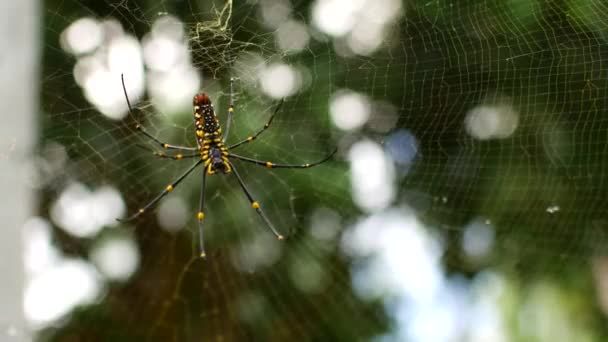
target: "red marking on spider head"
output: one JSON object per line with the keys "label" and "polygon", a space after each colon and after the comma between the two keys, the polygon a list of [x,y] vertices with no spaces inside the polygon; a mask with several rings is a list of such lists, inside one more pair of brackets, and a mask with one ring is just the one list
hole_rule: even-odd
{"label": "red marking on spider head", "polygon": [[204,93],[201,93],[194,96],[193,101],[193,105],[197,105],[200,106],[208,104],[212,103],[211,102],[210,98]]}

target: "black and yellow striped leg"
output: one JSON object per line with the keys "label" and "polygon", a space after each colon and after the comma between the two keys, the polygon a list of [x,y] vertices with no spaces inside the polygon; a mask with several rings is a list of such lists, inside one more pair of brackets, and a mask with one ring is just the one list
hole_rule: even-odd
{"label": "black and yellow striped leg", "polygon": [[135,213],[123,220],[121,219],[117,219],[118,221],[123,222],[127,222],[131,221],[135,219],[151,208],[170,192],[184,179],[198,166],[202,163],[202,160],[199,160],[185,172],[172,183],[166,186],[166,188],[150,202],[141,208]]}
{"label": "black and yellow striped leg", "polygon": [[272,123],[273,119],[280,109],[284,101],[282,99],[271,116],[264,126],[264,127],[254,134],[254,135],[250,136],[244,140],[234,144],[227,148],[232,149],[244,144],[248,143],[254,140],[261,134],[270,127],[271,123]]}
{"label": "black and yellow striped leg", "polygon": [[280,240],[284,239],[284,236],[278,233],[278,232],[275,228],[262,210],[259,203],[253,198],[236,169],[231,163],[232,172],[236,177],[239,183],[239,184],[249,200],[252,206],[263,220],[275,236]]}
{"label": "black and yellow striped leg", "polygon": [[204,208],[205,193],[206,185],[206,177],[207,171],[206,173],[204,169],[202,173],[202,178],[200,195],[199,210],[197,214],[198,225],[199,231],[199,239],[200,257],[204,258],[206,255],[204,247],[204,241],[203,237],[204,229],[204,217],[205,219]]}
{"label": "black and yellow striped leg", "polygon": [[251,158],[245,157],[231,153],[229,153],[229,157],[242,160],[251,163],[264,166],[268,168],[308,168],[316,166],[321,164],[329,160],[337,152],[337,148],[321,160],[312,163],[298,164],[300,165],[294,164],[278,164],[268,161],[264,161]]}
{"label": "black and yellow striped leg", "polygon": [[188,154],[184,155],[179,153],[175,155],[166,154],[162,152],[156,151],[143,145],[137,144],[136,146],[150,152],[155,156],[161,158],[171,159],[176,160],[188,159],[189,158],[200,157],[200,153]]}
{"label": "black and yellow striped leg", "polygon": [[161,147],[164,149],[171,150],[181,150],[194,151],[198,149],[199,148],[193,147],[188,147],[176,145],[172,145],[161,141],[152,135],[145,131],[141,125],[141,124],[137,123],[136,125],[136,129],[142,133],[147,137],[156,143]]}
{"label": "black and yellow striped leg", "polygon": [[223,143],[227,139],[230,129],[233,118],[234,106],[234,79],[232,76],[230,79],[230,101],[229,105],[227,118],[225,130],[223,136]]}
{"label": "black and yellow striped leg", "polygon": [[[189,150],[191,151],[198,149],[194,147],[187,147],[175,145],[168,144],[161,141],[143,129],[143,127],[138,122],[135,127],[135,128],[147,137],[165,149],[171,149]],[[121,78],[123,90],[126,100],[130,114],[134,117],[133,111],[127,93],[124,78],[124,74],[121,74]]]}

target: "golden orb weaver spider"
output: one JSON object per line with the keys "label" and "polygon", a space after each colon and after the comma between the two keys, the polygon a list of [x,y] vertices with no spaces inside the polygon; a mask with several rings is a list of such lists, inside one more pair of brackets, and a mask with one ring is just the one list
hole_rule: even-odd
{"label": "golden orb weaver spider", "polygon": [[[205,93],[200,93],[194,96],[193,101],[194,118],[197,147],[188,147],[169,144],[161,141],[146,131],[141,124],[136,123],[136,129],[153,142],[166,150],[197,151],[190,154],[183,154],[179,153],[175,155],[152,151],[156,157],[179,160],[197,157],[201,158],[169,185],[157,196],[126,219],[118,221],[128,222],[137,218],[156,205],[159,201],[176,187],[202,163],[204,167],[202,174],[199,207],[197,214],[199,233],[200,256],[205,257],[204,243],[203,238],[204,207],[206,183],[206,176],[218,173],[226,174],[233,173],[251,205],[276,237],[281,241],[284,237],[276,229],[263,211],[259,202],[255,200],[232,162],[231,158],[271,168],[295,168],[300,169],[314,167],[327,161],[336,153],[336,149],[322,159],[316,162],[297,165],[287,164],[279,164],[268,161],[264,161],[246,157],[235,154],[230,151],[244,144],[251,142],[270,127],[273,119],[281,107],[283,100],[277,106],[267,122],[259,131],[243,140],[229,146],[225,146],[225,140],[228,134],[234,110],[233,100],[234,96],[234,79],[230,78],[230,100],[225,134],[223,134],[216,114],[210,99]],[[127,94],[124,77],[121,73],[122,86],[130,114],[134,116],[133,111]]]}

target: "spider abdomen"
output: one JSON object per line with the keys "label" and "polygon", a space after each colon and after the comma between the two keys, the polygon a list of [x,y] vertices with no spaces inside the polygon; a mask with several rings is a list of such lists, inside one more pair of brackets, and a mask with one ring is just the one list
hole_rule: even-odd
{"label": "spider abdomen", "polygon": [[226,173],[232,172],[228,159],[228,152],[223,143],[221,129],[218,118],[215,114],[211,101],[206,94],[200,93],[194,97],[193,101],[196,132],[197,140],[201,157],[204,162],[206,172],[211,175],[217,172]]}
{"label": "spider abdomen", "polygon": [[210,99],[206,94],[200,93],[194,97],[193,102],[195,124],[198,138],[202,138],[205,132],[217,136],[221,135],[221,130],[219,122]]}

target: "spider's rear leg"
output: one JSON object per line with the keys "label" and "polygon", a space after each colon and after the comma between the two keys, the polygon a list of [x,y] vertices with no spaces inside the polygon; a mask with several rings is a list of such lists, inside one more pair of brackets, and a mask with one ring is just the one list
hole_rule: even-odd
{"label": "spider's rear leg", "polygon": [[252,208],[254,208],[260,217],[263,219],[267,226],[277,238],[277,239],[281,240],[285,239],[283,235],[279,233],[267,217],[261,207],[259,203],[253,197],[244,183],[242,179],[234,166],[231,162],[230,164],[232,168],[232,171],[236,177],[242,189],[249,200],[251,204]]}
{"label": "spider's rear leg", "polygon": [[205,192],[206,186],[206,174],[208,173],[203,170],[202,175],[201,188],[200,195],[199,210],[197,214],[197,218],[199,231],[199,245],[200,257],[204,258],[206,255],[204,247],[204,241],[203,237],[204,229],[204,216],[205,218],[204,209]]}
{"label": "spider's rear leg", "polygon": [[164,190],[146,205],[142,207],[136,212],[127,218],[123,220],[124,219],[116,219],[120,222],[128,222],[133,220],[145,213],[149,209],[153,207],[165,196],[170,192],[174,190],[174,188],[178,186],[180,182],[184,180],[193,170],[204,161],[200,160],[193,165],[185,172],[172,183],[166,186]]}

